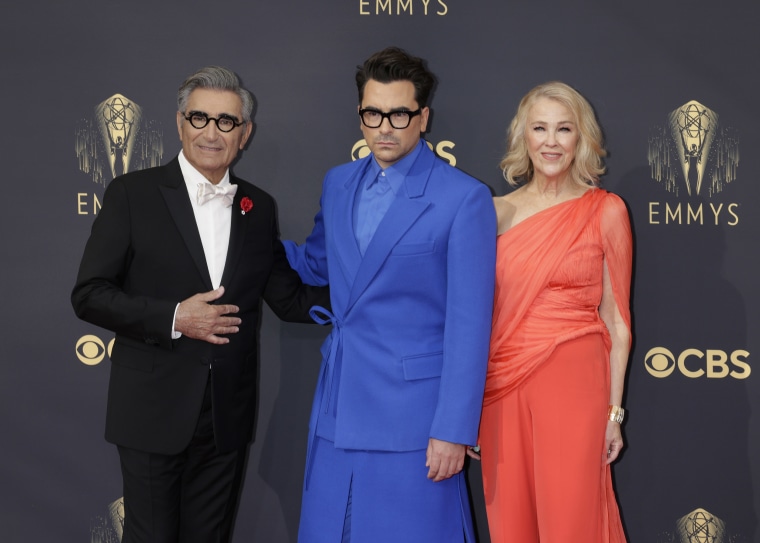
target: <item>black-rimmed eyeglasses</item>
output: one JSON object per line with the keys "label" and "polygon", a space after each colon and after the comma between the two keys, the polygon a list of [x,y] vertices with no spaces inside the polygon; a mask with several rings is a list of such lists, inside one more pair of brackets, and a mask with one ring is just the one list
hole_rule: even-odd
{"label": "black-rimmed eyeglasses", "polygon": [[242,125],[242,122],[238,122],[236,118],[229,115],[223,114],[216,118],[208,116],[206,113],[197,111],[192,111],[183,117],[189,121],[192,126],[197,129],[204,129],[210,121],[214,121],[218,129],[222,132],[230,132],[235,128]]}
{"label": "black-rimmed eyeglasses", "polygon": [[365,108],[358,111],[363,124],[369,128],[377,128],[381,126],[383,119],[387,118],[392,128],[397,129],[404,129],[408,127],[412,118],[421,113],[421,108],[414,111],[404,110],[396,110],[385,113],[373,108]]}

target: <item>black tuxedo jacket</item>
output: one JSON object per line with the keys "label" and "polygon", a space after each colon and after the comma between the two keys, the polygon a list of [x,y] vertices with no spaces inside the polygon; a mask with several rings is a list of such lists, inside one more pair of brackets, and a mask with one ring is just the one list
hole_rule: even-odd
{"label": "black tuxedo jacket", "polygon": [[[273,198],[258,188],[231,175],[230,181],[239,186],[232,207],[230,241],[222,282],[226,292],[218,302],[238,305],[242,323],[237,334],[229,335],[230,343],[221,346],[185,337],[170,339],[176,304],[190,296],[213,289],[189,196],[177,158],[165,166],[129,173],[113,180],[105,192],[102,209],[93,223],[71,299],[77,315],[84,320],[117,333],[112,353],[106,424],[106,440],[129,448],[164,454],[176,454],[188,445],[197,421],[210,371],[216,444],[220,453],[244,446],[252,437],[257,386],[257,337],[262,297],[281,319],[309,323],[308,309],[315,304],[329,304],[328,290],[305,286],[288,264],[279,236]],[[240,202],[243,197],[250,198],[254,208],[242,215]]]}

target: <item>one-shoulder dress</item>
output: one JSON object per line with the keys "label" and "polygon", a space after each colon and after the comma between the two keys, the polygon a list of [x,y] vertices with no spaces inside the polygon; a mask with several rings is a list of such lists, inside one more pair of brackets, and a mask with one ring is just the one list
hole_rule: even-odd
{"label": "one-shoulder dress", "polygon": [[480,438],[485,500],[492,542],[549,543],[625,543],[625,537],[611,481],[610,467],[603,461],[610,389],[610,335],[598,312],[603,290],[603,271],[606,264],[617,308],[630,331],[629,301],[632,263],[632,236],[626,207],[620,198],[601,189],[589,189],[581,197],[555,205],[518,223],[499,237],[497,243],[496,286],[491,344]]}

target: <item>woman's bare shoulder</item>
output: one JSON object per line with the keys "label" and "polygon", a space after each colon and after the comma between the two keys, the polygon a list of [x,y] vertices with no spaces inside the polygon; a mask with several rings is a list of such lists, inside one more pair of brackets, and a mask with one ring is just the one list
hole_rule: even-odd
{"label": "woman's bare shoulder", "polygon": [[522,189],[518,189],[503,196],[498,196],[493,198],[498,222],[498,233],[500,234],[506,231],[511,226],[520,201],[522,198]]}

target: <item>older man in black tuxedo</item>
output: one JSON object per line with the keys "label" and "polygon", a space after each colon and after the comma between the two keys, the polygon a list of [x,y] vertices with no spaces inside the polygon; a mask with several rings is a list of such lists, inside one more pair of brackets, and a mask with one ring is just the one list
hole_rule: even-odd
{"label": "older man in black tuxedo", "polygon": [[76,314],[82,319],[115,332],[106,421],[106,439],[118,446],[124,482],[125,512],[124,542],[222,542],[229,541],[245,457],[245,449],[252,436],[257,382],[257,332],[262,297],[281,319],[308,322],[309,307],[328,303],[328,291],[305,286],[289,266],[279,239],[273,199],[260,189],[230,174],[229,167],[251,135],[253,99],[230,70],[211,66],[192,74],[179,89],[177,123],[182,150],[168,165],[119,176],[109,184],[83,256],[72,299]]}

